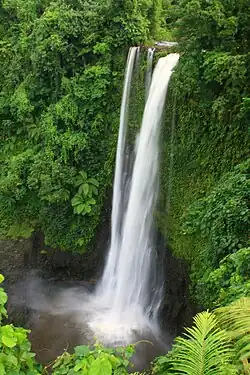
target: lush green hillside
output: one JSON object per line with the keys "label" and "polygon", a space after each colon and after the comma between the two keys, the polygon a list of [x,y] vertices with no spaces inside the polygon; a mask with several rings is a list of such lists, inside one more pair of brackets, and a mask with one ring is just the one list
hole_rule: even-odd
{"label": "lush green hillside", "polygon": [[250,165],[249,153],[250,147],[249,129],[250,119],[250,12],[248,1],[239,1],[214,0],[209,2],[197,1],[180,1],[178,6],[172,6],[169,13],[182,56],[171,86],[171,91],[168,102],[165,129],[164,155],[162,165],[162,198],[165,202],[166,209],[160,217],[160,226],[175,254],[191,261],[193,294],[197,301],[205,306],[210,306],[215,303],[231,301],[237,296],[249,294],[249,263],[250,213],[249,209],[250,185],[249,177]]}
{"label": "lush green hillside", "polygon": [[94,235],[99,220],[106,189],[112,182],[114,159],[119,121],[119,112],[122,84],[127,51],[129,46],[143,42],[150,37],[152,23],[148,14],[153,19],[156,11],[154,1],[98,1],[39,1],[6,0],[1,5],[1,56],[0,79],[1,83],[0,112],[1,149],[0,164],[0,235],[12,238],[27,237],[37,230],[43,231],[48,245],[70,250],[83,250]]}

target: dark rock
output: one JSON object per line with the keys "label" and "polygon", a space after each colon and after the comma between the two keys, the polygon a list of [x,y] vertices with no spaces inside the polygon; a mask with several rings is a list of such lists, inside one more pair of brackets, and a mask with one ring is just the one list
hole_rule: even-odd
{"label": "dark rock", "polygon": [[198,309],[194,306],[190,300],[189,291],[189,266],[185,260],[176,258],[172,253],[170,247],[166,245],[162,236],[158,234],[157,244],[158,250],[162,255],[161,261],[163,265],[164,281],[164,296],[162,304],[160,317],[162,326],[165,331],[174,336],[180,335],[182,333],[183,327],[191,325],[193,316],[197,313]]}

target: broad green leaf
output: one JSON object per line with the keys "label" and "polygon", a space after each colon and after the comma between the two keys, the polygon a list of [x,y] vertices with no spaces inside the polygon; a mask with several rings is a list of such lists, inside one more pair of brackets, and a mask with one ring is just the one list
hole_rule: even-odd
{"label": "broad green leaf", "polygon": [[85,204],[81,204],[75,207],[75,212],[79,214],[85,211]]}
{"label": "broad green leaf", "polygon": [[52,367],[52,369],[54,369],[58,367],[62,364],[63,360],[63,358],[62,357],[58,357]]}
{"label": "broad green leaf", "polygon": [[89,186],[86,182],[84,185],[83,183],[83,191],[85,196],[87,196],[89,191]]}
{"label": "broad green leaf", "polygon": [[0,305],[0,317],[1,319],[1,314],[5,317],[7,317],[7,311],[5,307]]}
{"label": "broad green leaf", "polygon": [[17,339],[18,343],[23,350],[25,350],[29,351],[31,347],[31,345],[29,341],[27,339],[27,335],[30,331],[26,330],[28,331],[22,332],[20,331],[15,333],[15,335]]}
{"label": "broad green leaf", "polygon": [[68,364],[69,362],[70,364],[70,362],[72,358],[72,357],[69,353],[65,353],[63,363],[64,366]]}
{"label": "broad green leaf", "polygon": [[18,361],[16,357],[14,355],[10,354],[9,353],[6,357],[5,361],[6,359],[6,361],[9,365],[13,365],[15,368],[18,364]]}
{"label": "broad green leaf", "polygon": [[118,357],[113,356],[115,355],[109,355],[109,360],[112,365],[113,370],[114,369],[121,365],[121,359]]}
{"label": "broad green leaf", "polygon": [[77,372],[81,369],[83,370],[83,371],[87,369],[88,363],[87,359],[85,358],[84,358],[80,360],[77,360],[75,365],[74,367],[74,371]]}
{"label": "broad green leaf", "polygon": [[15,239],[17,237],[22,237],[27,239],[27,238],[31,237],[32,233],[34,232],[34,228],[31,227],[29,223],[28,223],[22,222],[24,223],[15,223],[12,225],[10,227],[8,231],[8,236]]}
{"label": "broad green leaf", "polygon": [[82,171],[81,171],[78,173],[82,176],[83,180],[86,180],[87,179],[87,175],[86,172]]}
{"label": "broad green leaf", "polygon": [[94,205],[95,203],[96,205],[96,200],[94,198],[90,198],[92,199],[88,200],[88,204]]}
{"label": "broad green leaf", "polygon": [[76,196],[72,198],[71,203],[73,207],[83,203],[82,198],[82,197],[78,195],[74,195]]}
{"label": "broad green leaf", "polygon": [[2,305],[6,303],[7,301],[7,295],[1,287],[0,290],[0,305]]}
{"label": "broad green leaf", "polygon": [[83,184],[84,183],[84,179],[83,181],[82,177],[77,177],[74,183],[74,186],[77,187]]}
{"label": "broad green leaf", "polygon": [[126,359],[123,360],[123,365],[126,367],[130,366],[129,365],[129,361]]}
{"label": "broad green leaf", "polygon": [[85,211],[86,213],[90,213],[91,211],[91,207],[87,205],[85,205]]}
{"label": "broad green leaf", "polygon": [[11,325],[5,325],[1,327],[0,328],[0,333],[5,336],[11,337],[13,336],[15,332],[13,326]]}
{"label": "broad green leaf", "polygon": [[106,358],[96,358],[92,363],[89,370],[89,375],[111,375],[112,373],[112,366],[108,359]]}
{"label": "broad green leaf", "polygon": [[82,362],[83,361],[77,361],[74,367],[74,371],[77,372],[81,369],[83,365]]}
{"label": "broad green leaf", "polygon": [[0,275],[0,282],[1,284],[4,280],[4,277],[1,273]]}
{"label": "broad green leaf", "polygon": [[18,340],[14,337],[2,336],[2,343],[6,346],[10,348],[12,348],[16,345],[17,341]]}
{"label": "broad green leaf", "polygon": [[88,178],[88,182],[91,184],[96,186],[97,188],[99,186],[99,182],[95,179],[94,178],[90,178],[89,180]]}
{"label": "broad green leaf", "polygon": [[5,375],[6,373],[4,365],[0,362],[0,375]]}

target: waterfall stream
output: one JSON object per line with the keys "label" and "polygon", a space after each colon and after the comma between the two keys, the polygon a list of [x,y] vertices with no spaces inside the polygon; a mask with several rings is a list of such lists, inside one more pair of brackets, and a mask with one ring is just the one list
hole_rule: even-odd
{"label": "waterfall stream", "polygon": [[129,101],[133,72],[136,60],[139,55],[139,47],[131,47],[129,50],[125,74],[124,84],[122,100],[120,112],[120,124],[117,148],[114,184],[113,192],[111,226],[112,228],[111,237],[111,242],[109,254],[106,266],[104,271],[102,283],[100,287],[103,285],[105,290],[112,290],[115,280],[118,252],[114,250],[120,248],[120,236],[123,214],[121,207],[123,206],[123,184],[124,164],[126,155],[125,154],[125,148],[127,128],[129,113]]}
{"label": "waterfall stream", "polygon": [[147,101],[147,99],[149,94],[150,86],[152,78],[153,65],[153,61],[154,53],[155,49],[153,48],[149,48],[147,54],[147,67],[146,71],[145,86],[145,97]]}
{"label": "waterfall stream", "polygon": [[154,276],[157,272],[155,268],[155,250],[151,238],[153,219],[153,213],[157,199],[158,187],[158,170],[160,125],[169,81],[174,68],[179,58],[179,54],[171,54],[159,59],[154,71],[143,116],[136,149],[136,155],[131,178],[131,185],[129,193],[126,212],[122,211],[122,201],[125,188],[122,184],[124,148],[128,114],[128,96],[136,50],[132,48],[129,53],[121,111],[121,117],[114,184],[114,194],[112,218],[112,226],[111,245],[104,273],[96,292],[95,311],[88,325],[99,339],[105,342],[129,342],[134,331],[141,333],[146,330],[157,331],[157,310],[160,306],[161,296],[161,287],[153,282]]}

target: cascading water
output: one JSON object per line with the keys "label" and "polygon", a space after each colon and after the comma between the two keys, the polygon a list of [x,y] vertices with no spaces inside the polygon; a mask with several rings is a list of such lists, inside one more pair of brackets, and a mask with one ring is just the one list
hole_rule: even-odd
{"label": "cascading water", "polygon": [[[145,75],[145,102],[146,102],[148,97],[151,83],[153,70],[153,61],[155,48],[148,48],[147,55],[147,65]],[[137,134],[136,138],[135,147],[135,151],[137,152],[138,143],[139,139],[139,134]]]}
{"label": "cascading water", "polygon": [[124,148],[126,132],[128,95],[136,49],[131,49],[129,54],[121,112],[121,118],[116,163],[112,220],[112,239],[107,262],[102,279],[96,292],[95,301],[95,310],[88,324],[92,332],[103,342],[130,342],[134,331],[141,333],[146,330],[157,331],[156,310],[160,303],[160,294],[157,285],[152,285],[152,276],[156,271],[154,267],[154,250],[151,238],[151,233],[153,221],[153,212],[156,203],[158,190],[158,168],[160,124],[168,85],[173,70],[179,59],[179,54],[171,54],[159,60],[153,74],[152,80],[145,108],[138,142],[126,212],[122,211],[122,202],[124,191],[122,184]]}
{"label": "cascading water", "polygon": [[114,184],[113,194],[112,209],[111,226],[112,230],[111,235],[111,242],[109,254],[103,277],[103,281],[100,287],[104,286],[105,290],[111,290],[115,281],[115,276],[118,252],[111,250],[120,248],[120,234],[122,222],[122,217],[123,213],[121,209],[123,202],[122,189],[123,191],[123,178],[125,155],[125,146],[127,129],[129,110],[129,101],[133,72],[135,63],[139,55],[139,47],[131,47],[129,50],[125,74],[124,84],[120,115],[120,124],[117,148]]}
{"label": "cascading water", "polygon": [[152,79],[153,63],[154,51],[156,50],[153,48],[149,48],[147,54],[147,67],[146,71],[145,88],[145,94],[146,100],[147,100],[150,88],[151,80]]}

